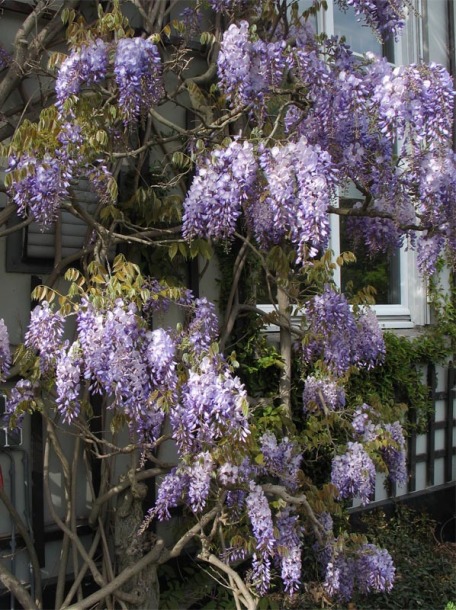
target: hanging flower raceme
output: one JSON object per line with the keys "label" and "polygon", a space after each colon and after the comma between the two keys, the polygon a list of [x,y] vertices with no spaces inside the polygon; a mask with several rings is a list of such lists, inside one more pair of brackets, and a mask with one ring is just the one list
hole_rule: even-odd
{"label": "hanging flower raceme", "polygon": [[46,153],[42,159],[38,159],[26,153],[18,159],[14,156],[10,157],[9,162],[8,172],[25,173],[24,177],[12,181],[8,189],[18,209],[19,215],[26,217],[29,212],[35,221],[47,228],[55,222],[62,201],[69,198],[69,191],[70,181],[72,177],[71,166],[59,157],[53,157]]}
{"label": "hanging flower raceme", "polygon": [[85,301],[78,314],[78,327],[79,339],[84,359],[84,374],[86,379],[90,381],[93,389],[102,391],[114,399],[113,405],[124,411],[129,418],[133,429],[142,437],[153,439],[159,434],[164,418],[164,412],[150,396],[154,392],[158,392],[157,399],[164,392],[173,392],[176,385],[174,354],[175,356],[175,345],[166,330],[147,331],[139,322],[136,305],[118,299],[111,310],[96,310],[91,303]]}
{"label": "hanging flower raceme", "polygon": [[31,317],[28,329],[25,335],[25,345],[30,348],[38,351],[40,356],[40,364],[43,370],[48,370],[59,354],[62,344],[62,340],[64,328],[64,317],[58,312],[53,312],[48,302],[44,300],[41,305],[37,305],[31,312]]}
{"label": "hanging flower raceme", "polygon": [[71,423],[79,415],[80,409],[80,393],[82,370],[82,361],[79,344],[75,342],[68,346],[61,348],[56,365],[56,385],[58,410],[62,415],[63,421]]}
{"label": "hanging flower raceme", "polygon": [[407,175],[408,186],[413,196],[418,199],[417,210],[424,224],[429,228],[420,234],[417,240],[417,257],[420,270],[427,275],[431,275],[435,271],[438,259],[447,247],[451,259],[456,260],[456,210],[454,204],[456,193],[456,155],[450,150],[445,151],[433,151],[425,152],[416,159]]}
{"label": "hanging flower raceme", "polygon": [[366,543],[352,552],[347,552],[343,550],[335,550],[330,560],[326,565],[324,587],[329,596],[341,601],[349,601],[352,597],[355,589],[364,594],[386,592],[391,591],[395,576],[395,568],[390,554],[384,549],[379,548],[375,545]]}
{"label": "hanging flower raceme", "polygon": [[382,334],[375,316],[370,310],[362,311],[355,317],[346,298],[343,294],[336,292],[327,286],[321,294],[310,299],[305,308],[305,315],[309,330],[303,346],[304,359],[308,362],[321,359],[333,375],[342,376],[351,366],[355,366],[369,369],[383,360],[385,352],[385,347]]}
{"label": "hanging flower raceme", "polygon": [[406,458],[406,444],[402,427],[398,421],[391,424],[385,424],[384,429],[389,438],[391,442],[387,442],[386,446],[382,448],[381,453],[384,461],[388,468],[388,475],[391,482],[403,485],[407,482],[408,476]]}
{"label": "hanging flower raceme", "polygon": [[359,497],[362,504],[367,504],[374,492],[376,474],[374,464],[362,445],[356,442],[348,442],[347,453],[335,457],[332,462],[331,481],[337,488],[341,499]]}
{"label": "hanging flower raceme", "polygon": [[57,107],[62,113],[65,102],[70,96],[79,94],[82,87],[97,84],[104,80],[107,71],[108,61],[108,46],[103,40],[97,39],[91,44],[83,46],[81,49],[72,52],[70,56],[63,62],[58,72],[56,84]]}
{"label": "hanging flower raceme", "polygon": [[329,411],[335,411],[345,405],[345,393],[342,387],[334,380],[330,378],[318,378],[310,376],[305,379],[303,395],[303,407],[304,413],[315,411],[316,408],[325,413]]}
{"label": "hanging flower raceme", "polygon": [[228,238],[233,235],[243,204],[250,196],[256,179],[257,165],[252,145],[248,140],[243,143],[235,140],[223,149],[215,149],[200,165],[184,202],[183,233],[186,238],[202,237],[218,239]]}
{"label": "hanging flower raceme", "polygon": [[276,547],[276,540],[274,535],[274,531],[271,508],[261,487],[252,481],[250,484],[250,490],[246,500],[247,511],[249,516],[257,546],[257,551],[253,557],[253,571],[252,580],[256,585],[257,590],[261,594],[265,594],[269,588],[270,580],[270,570],[271,566],[270,559],[273,555]]}
{"label": "hanging flower raceme", "polygon": [[214,304],[203,297],[195,300],[195,313],[189,326],[188,331],[189,340],[196,355],[200,355],[208,351],[212,343],[216,341],[219,331],[219,324]]}
{"label": "hanging flower raceme", "polygon": [[117,45],[114,66],[114,70],[116,81],[119,91],[119,105],[127,123],[135,120],[153,105],[158,103],[163,96],[164,92],[162,77],[162,64],[157,46],[149,40],[138,38],[122,38]]}
{"label": "hanging flower raceme", "polygon": [[6,423],[15,427],[20,427],[22,423],[25,414],[33,404],[36,386],[28,379],[20,379],[16,384],[9,392],[6,401],[5,413],[3,418]]}
{"label": "hanging flower raceme", "polygon": [[[429,65],[423,64],[414,64],[393,69],[383,62],[383,72],[375,80],[370,101],[372,113],[378,114],[379,128],[386,137],[403,140],[402,152],[407,153],[407,147],[413,145],[414,153],[423,145],[430,149],[440,149],[451,144],[451,121],[454,98],[453,82],[448,72],[443,66],[433,63]],[[372,77],[376,72],[372,71]]]}
{"label": "hanging flower raceme", "polygon": [[215,362],[213,358],[205,357],[196,369],[190,369],[187,380],[182,389],[182,397],[180,403],[171,412],[170,416],[175,439],[182,454],[193,454],[198,453],[205,448],[212,447],[230,430],[230,436],[233,442],[244,443],[249,434],[249,427],[245,413],[246,401],[246,391],[239,379],[231,374],[227,367],[220,363]]}
{"label": "hanging flower raceme", "polygon": [[257,214],[251,214],[250,218],[258,241],[265,246],[270,243],[270,235],[284,237],[290,234],[290,239],[297,249],[299,262],[313,257],[326,248],[329,240],[329,219],[328,208],[336,185],[337,173],[328,154],[317,146],[309,145],[305,137],[301,137],[296,143],[264,150],[260,158],[260,163],[269,188],[266,203],[270,209],[271,227],[264,227],[264,224],[257,224]]}
{"label": "hanging flower raceme", "polygon": [[285,591],[291,595],[299,590],[301,583],[302,557],[302,551],[301,540],[304,529],[300,524],[298,515],[294,513],[293,509],[287,508],[278,512],[276,525],[278,532],[277,547],[283,549],[278,556],[278,563],[280,564],[281,576],[284,586]]}
{"label": "hanging flower raceme", "polygon": [[232,24],[223,35],[218,61],[219,86],[226,95],[231,104],[235,106],[241,105],[252,106],[260,112],[260,118],[264,110],[264,102],[267,94],[271,89],[280,85],[286,71],[290,66],[290,60],[285,53],[285,41],[271,42],[267,43],[259,39],[254,41],[250,40],[249,26],[246,21],[241,21],[239,26]]}
{"label": "hanging flower raceme", "polygon": [[215,466],[214,462],[210,453],[207,451],[195,456],[193,463],[188,470],[189,476],[188,494],[190,506],[195,513],[202,511],[206,504],[210,489],[211,475],[214,470]]}
{"label": "hanging flower raceme", "polygon": [[0,319],[0,382],[4,384],[7,374],[8,376],[9,369],[11,362],[11,354],[10,349],[9,336],[7,328],[5,323],[3,319]]}
{"label": "hanging flower raceme", "polygon": [[298,476],[300,464],[302,460],[302,455],[298,445],[285,437],[278,443],[275,435],[271,432],[266,432],[260,438],[261,451],[264,458],[265,471],[268,475],[272,475],[278,477],[281,484],[293,491],[298,487]]}

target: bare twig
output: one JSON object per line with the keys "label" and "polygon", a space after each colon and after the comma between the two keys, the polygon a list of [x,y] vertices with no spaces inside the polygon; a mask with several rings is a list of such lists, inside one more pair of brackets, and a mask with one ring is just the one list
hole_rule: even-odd
{"label": "bare twig", "polygon": [[159,539],[152,550],[144,556],[135,564],[128,567],[124,570],[108,584],[104,584],[100,590],[82,600],[82,601],[68,607],[67,610],[83,610],[94,605],[109,595],[115,592],[118,596],[120,587],[136,574],[144,569],[151,563],[159,560],[160,556],[164,550],[164,541]]}
{"label": "bare twig", "polygon": [[279,318],[287,321],[288,327],[283,324],[280,327],[280,351],[283,362],[283,367],[281,371],[279,389],[281,402],[288,417],[291,419],[291,375],[292,353],[292,345],[291,334],[289,328],[290,319],[289,308],[289,298],[285,291],[279,283],[277,287],[277,295],[279,314]]}
{"label": "bare twig", "polygon": [[270,484],[263,484],[262,488],[264,492],[274,495],[282,499],[289,504],[304,507],[308,518],[312,525],[315,534],[320,544],[323,544],[322,532],[325,530],[316,517],[314,512],[307,499],[304,493],[298,496],[294,496],[289,493],[286,488],[280,485]]}
{"label": "bare twig", "polygon": [[244,582],[237,572],[231,568],[231,567],[224,563],[214,555],[206,551],[202,551],[198,556],[199,559],[208,563],[226,574],[229,578],[231,582],[234,582],[237,588],[237,597],[247,610],[256,610],[259,600],[250,593]]}
{"label": "bare twig", "polygon": [[242,245],[239,251],[234,264],[234,271],[231,289],[226,308],[226,315],[224,327],[221,333],[220,342],[220,349],[223,351],[227,339],[233,329],[236,317],[236,308],[233,307],[233,303],[238,290],[240,278],[247,259],[248,243],[247,239]]}
{"label": "bare twig", "polygon": [[[133,478],[127,476],[123,481],[112,487],[105,493],[97,498],[93,503],[92,506],[88,521],[90,526],[93,528],[97,520],[99,512],[102,505],[132,485]],[[150,469],[136,473],[134,473],[134,480],[137,482],[158,476],[167,472],[159,467],[154,469]]]}
{"label": "bare twig", "polygon": [[21,603],[22,607],[28,610],[39,610],[39,608],[32,599],[24,585],[0,562],[0,580],[7,589],[12,592],[19,602]]}

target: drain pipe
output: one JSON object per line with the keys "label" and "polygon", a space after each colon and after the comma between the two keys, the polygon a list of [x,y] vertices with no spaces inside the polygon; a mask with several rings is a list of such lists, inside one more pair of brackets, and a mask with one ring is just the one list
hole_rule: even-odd
{"label": "drain pipe", "polygon": [[[25,524],[29,532],[33,537],[33,527],[31,519],[31,501],[30,478],[28,454],[27,451],[22,447],[18,446],[14,447],[14,451],[19,451],[22,455],[22,464],[24,488],[24,518]],[[33,600],[36,600],[36,576],[33,569],[32,561],[29,561],[29,571],[30,593]]]}
{"label": "drain pipe", "polygon": [[[9,451],[0,450],[2,454],[8,457],[10,461],[9,474],[10,500],[14,507],[16,505],[15,482],[15,470],[14,459]],[[14,520],[10,517],[11,528],[10,547],[11,551],[10,568],[12,574],[16,576],[16,529]],[[15,597],[12,591],[10,593],[10,606],[11,610],[15,610]]]}
{"label": "drain pipe", "polygon": [[[448,33],[448,66],[450,74],[453,79],[453,89],[456,89],[456,38],[455,11],[454,0],[447,0],[447,11]],[[453,104],[453,150],[456,151],[456,99],[454,99]],[[453,306],[456,307],[456,271],[453,271],[451,281],[452,281],[453,297]],[[453,354],[453,361],[456,361],[456,345],[454,342],[452,346]]]}

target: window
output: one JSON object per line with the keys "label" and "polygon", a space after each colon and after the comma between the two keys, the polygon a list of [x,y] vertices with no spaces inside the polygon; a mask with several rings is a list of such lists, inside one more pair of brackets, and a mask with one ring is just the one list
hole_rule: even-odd
{"label": "window", "polygon": [[[86,242],[88,237],[88,227],[84,222],[62,209],[58,222],[49,229],[43,230],[37,223],[33,222],[24,229],[15,233],[10,234],[7,238],[6,259],[6,271],[24,273],[48,273],[52,271],[57,253],[59,260],[79,252]],[[75,199],[79,204],[85,206],[89,213],[93,213],[97,206],[97,197],[91,190],[88,180],[79,180],[73,191]],[[14,218],[11,223],[12,225],[20,222],[19,218]],[[58,254],[56,247],[58,242],[60,251]]]}
{"label": "window", "polygon": [[[425,284],[417,269],[415,252],[405,246],[395,252],[370,258],[363,248],[354,247],[349,235],[344,230],[344,220],[335,214],[331,216],[331,241],[330,246],[336,256],[342,251],[353,251],[357,258],[357,262],[337,269],[335,273],[335,282],[345,291],[349,282],[353,282],[354,291],[368,285],[372,286],[377,290],[375,310],[380,326],[384,328],[409,329],[428,323],[429,319]],[[318,32],[323,32],[330,36],[334,34],[344,37],[355,53],[364,53],[368,51],[386,57],[389,62],[397,64],[416,61],[422,57],[422,44],[423,36],[419,14],[420,0],[416,0],[413,4],[417,12],[411,13],[405,30],[397,43],[392,41],[382,45],[369,27],[358,21],[354,10],[350,8],[346,11],[341,10],[335,0],[327,0],[328,7],[326,11],[319,11],[315,24]],[[337,206],[352,206],[362,199],[361,193],[352,185],[348,185],[339,195]],[[264,290],[258,295],[263,297],[261,308],[270,312],[273,308]],[[301,11],[312,5],[312,0],[300,0],[299,5]]]}
{"label": "window", "polygon": [[[344,220],[336,216],[331,219],[331,247],[335,254],[344,251],[354,251],[358,261],[354,264],[345,266],[337,271],[336,280],[342,289],[346,289],[348,282],[353,282],[354,288],[358,289],[366,285],[373,285],[377,290],[375,310],[381,326],[391,328],[409,328],[427,323],[426,288],[417,270],[415,253],[405,246],[390,255],[381,255],[369,259],[362,247],[354,248],[350,237],[344,229]],[[418,14],[410,13],[405,31],[396,43],[392,41],[382,45],[370,28],[357,20],[354,8],[342,11],[335,0],[328,0],[328,10],[319,12],[317,28],[329,35],[336,34],[344,37],[355,53],[371,52],[386,57],[389,62],[397,64],[416,61],[422,57],[422,34],[420,22],[418,0],[413,3]],[[342,207],[355,205],[362,197],[353,185],[348,185],[339,195],[338,205]]]}

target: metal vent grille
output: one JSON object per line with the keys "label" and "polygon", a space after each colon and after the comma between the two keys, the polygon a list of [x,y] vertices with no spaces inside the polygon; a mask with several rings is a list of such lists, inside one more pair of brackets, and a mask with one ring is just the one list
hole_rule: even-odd
{"label": "metal vent grille", "polygon": [[[55,237],[56,227],[54,226],[47,230],[43,231],[40,225],[33,223],[27,227],[24,243],[24,258],[29,259],[53,259],[55,254]],[[58,226],[61,234],[61,253],[63,258],[73,254],[82,248],[87,236],[87,225],[81,220],[66,211],[62,211],[60,222]],[[97,205],[97,195],[91,191],[89,181],[82,179],[73,188],[74,199],[81,205],[85,207],[88,213],[93,213]]]}

